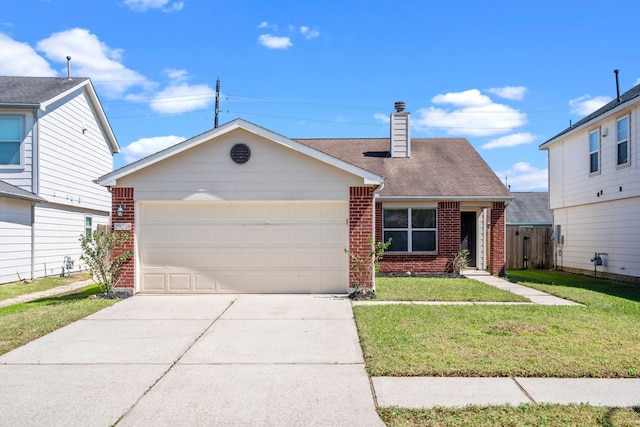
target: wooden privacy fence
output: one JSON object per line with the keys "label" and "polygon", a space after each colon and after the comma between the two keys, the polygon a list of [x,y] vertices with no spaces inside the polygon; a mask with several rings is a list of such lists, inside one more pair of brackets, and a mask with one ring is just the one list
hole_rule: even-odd
{"label": "wooden privacy fence", "polygon": [[508,226],[506,229],[506,269],[547,269],[553,267],[553,231],[552,227],[528,227]]}

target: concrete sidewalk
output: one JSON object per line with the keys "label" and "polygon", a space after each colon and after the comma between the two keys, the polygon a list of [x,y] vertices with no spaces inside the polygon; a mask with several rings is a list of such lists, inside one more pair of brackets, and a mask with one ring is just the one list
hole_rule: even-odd
{"label": "concrete sidewalk", "polygon": [[554,378],[478,378],[444,377],[372,377],[378,407],[395,406],[409,408],[430,408],[435,406],[456,407],[471,405],[500,405],[504,404],[517,405],[525,403],[589,404],[595,406],[630,407],[640,406],[640,378],[622,379],[580,378],[574,379]]}
{"label": "concrete sidewalk", "polygon": [[52,288],[42,291],[25,294],[12,298],[0,301],[0,308],[12,305],[33,301],[39,299],[53,297],[60,297],[76,293],[88,286],[96,283],[92,280],[86,280],[84,281],[76,282]]}
{"label": "concrete sidewalk", "polygon": [[245,425],[290,426],[308,425],[383,426],[376,411],[349,300],[344,296],[315,295],[200,295],[134,296],[47,335],[0,357],[0,401],[8,402],[2,410],[2,425],[120,425]]}

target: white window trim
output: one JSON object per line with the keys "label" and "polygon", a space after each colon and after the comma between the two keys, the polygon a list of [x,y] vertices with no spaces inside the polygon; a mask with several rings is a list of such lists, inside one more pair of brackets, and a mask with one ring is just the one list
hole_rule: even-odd
{"label": "white window trim", "polygon": [[[438,215],[437,208],[431,207],[419,207],[383,206],[382,223],[382,237],[385,242],[385,231],[407,231],[407,251],[387,251],[384,253],[397,254],[438,254]],[[413,247],[412,231],[435,231],[435,249],[432,251],[413,251],[412,245]],[[412,209],[419,209],[421,210],[426,209],[435,211],[435,218],[436,224],[434,228],[411,228]],[[386,228],[384,225],[384,210],[407,210],[408,220],[407,228]]]}
{"label": "white window trim", "polygon": [[[630,116],[628,113],[627,115],[620,117],[616,119],[616,144],[615,148],[616,168],[622,168],[629,167],[631,163],[630,158],[631,154],[630,133],[631,121]],[[627,161],[623,163],[618,163],[618,148],[620,144],[626,142],[627,152]],[[627,120],[626,131],[627,135],[626,139],[619,141],[618,138],[618,130],[619,122],[625,119]]]}
{"label": "white window trim", "polygon": [[26,131],[25,129],[26,123],[25,116],[21,114],[0,114],[1,117],[12,118],[16,118],[20,119],[21,125],[21,137],[19,149],[20,153],[20,164],[15,165],[1,164],[0,162],[0,170],[8,170],[25,169],[25,153],[24,155],[25,147],[25,135]]}
{"label": "white window trim", "polygon": [[[588,160],[589,176],[598,175],[601,173],[601,135],[600,128],[589,131],[588,136],[588,142],[589,156]],[[598,163],[596,171],[591,171],[591,157],[594,153],[598,155]],[[598,142],[597,145],[597,150],[593,151],[591,149],[591,134],[597,133]]]}

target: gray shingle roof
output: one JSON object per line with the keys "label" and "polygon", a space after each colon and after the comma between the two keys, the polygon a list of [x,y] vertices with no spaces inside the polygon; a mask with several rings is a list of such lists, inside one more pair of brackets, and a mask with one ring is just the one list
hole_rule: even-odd
{"label": "gray shingle roof", "polygon": [[549,207],[549,192],[512,192],[513,198],[509,203],[506,210],[506,224],[547,224],[551,225],[553,220],[552,212]]}
{"label": "gray shingle roof", "polygon": [[381,197],[461,197],[480,197],[504,199],[510,197],[510,192],[467,140],[460,138],[411,138],[411,158],[389,158],[389,138],[381,138],[373,139],[294,139],[299,142],[383,177],[387,178],[385,185],[380,194]]}
{"label": "gray shingle roof", "polygon": [[74,78],[70,80],[66,78],[46,77],[28,77],[0,76],[0,105],[38,105],[76,86],[88,78]]}
{"label": "gray shingle roof", "polygon": [[35,194],[10,184],[4,181],[0,180],[0,197],[6,197],[25,200],[29,201],[40,202],[44,202],[45,200]]}
{"label": "gray shingle roof", "polygon": [[541,146],[546,144],[562,135],[587,123],[615,108],[640,96],[640,84],[634,87],[620,96],[620,101],[615,99],[599,109],[580,120],[568,128],[559,133],[543,143]]}

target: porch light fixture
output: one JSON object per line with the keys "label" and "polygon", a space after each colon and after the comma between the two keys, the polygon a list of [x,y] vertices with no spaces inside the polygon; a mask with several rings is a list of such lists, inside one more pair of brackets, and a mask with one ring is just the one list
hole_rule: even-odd
{"label": "porch light fixture", "polygon": [[118,208],[116,212],[118,217],[122,217],[125,210],[125,206],[121,204]]}

